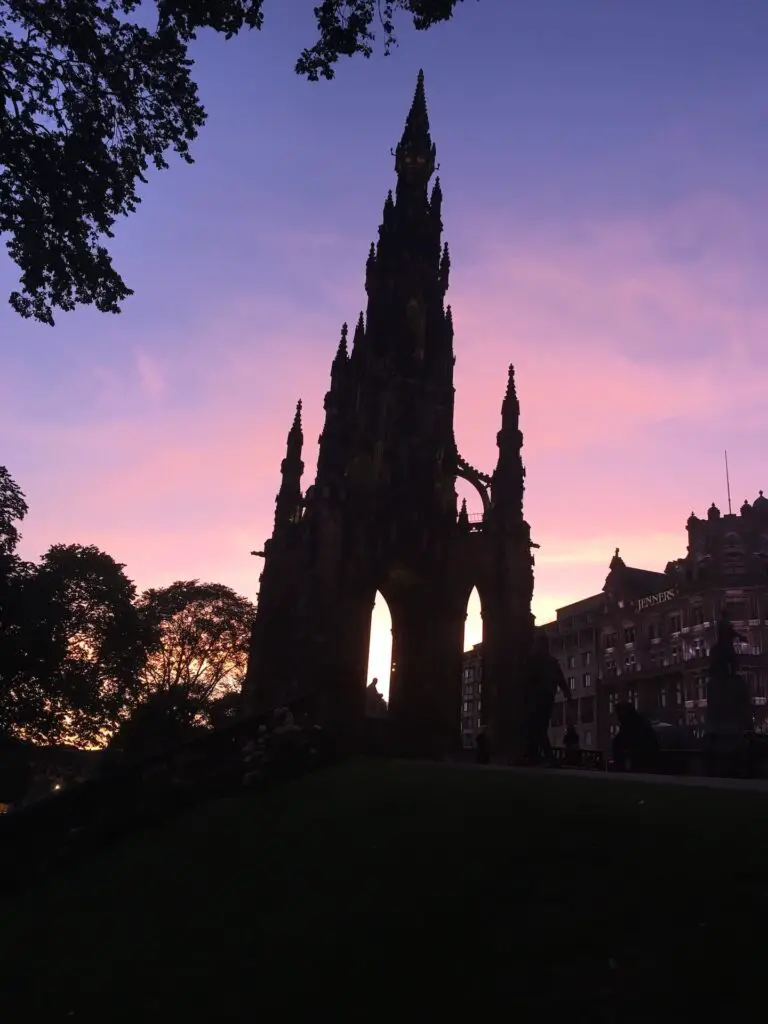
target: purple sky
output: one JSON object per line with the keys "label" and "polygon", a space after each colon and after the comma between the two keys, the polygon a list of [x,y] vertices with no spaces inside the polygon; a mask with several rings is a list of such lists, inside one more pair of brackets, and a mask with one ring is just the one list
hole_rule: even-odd
{"label": "purple sky", "polygon": [[[85,311],[60,316],[55,329],[23,321],[0,305],[0,455],[30,499],[23,552],[33,558],[56,541],[96,543],[122,561],[141,588],[192,576],[224,582],[253,598],[259,566],[247,553],[269,534],[284,442],[297,397],[304,397],[308,442],[319,435],[323,398],[342,320],[354,320],[364,303],[363,264],[394,176],[390,149],[399,138],[419,67],[423,67],[444,195],[444,220],[452,254],[451,300],[456,326],[457,440],[465,458],[491,470],[507,363],[517,364],[528,472],[527,514],[539,544],[535,609],[541,622],[559,605],[600,589],[615,545],[629,562],[657,569],[685,551],[684,519],[725,498],[723,448],[729,448],[734,505],[767,488],[768,202],[768,5],[761,0],[536,0],[467,0],[452,23],[419,35],[403,29],[393,56],[343,62],[334,83],[308,84],[291,71],[297,54],[312,39],[311,0],[267,4],[267,29],[230,42],[206,34],[195,48],[196,74],[210,119],[195,147],[196,164],[153,175],[138,213],[118,227],[115,260],[136,293],[118,318]],[[5,296],[16,282],[15,266],[0,259],[0,288]],[[310,442],[304,456],[311,474],[316,450]]]}

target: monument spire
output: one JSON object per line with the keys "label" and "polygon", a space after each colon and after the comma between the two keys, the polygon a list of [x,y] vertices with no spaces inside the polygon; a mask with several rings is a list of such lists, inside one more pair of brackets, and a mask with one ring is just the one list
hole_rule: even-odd
{"label": "monument spire", "polygon": [[294,418],[287,436],[286,455],[281,465],[281,472],[284,478],[295,474],[300,464],[303,470],[301,459],[303,445],[303,435],[301,414],[302,402],[300,398],[297,403]]}
{"label": "monument spire", "polygon": [[[520,405],[516,390],[515,374],[514,365],[510,364],[508,368],[508,378],[506,390],[502,405],[502,433],[519,432],[519,425]],[[522,444],[522,435],[518,443]]]}
{"label": "monument spire", "polygon": [[431,139],[426,99],[423,70],[419,70],[415,93],[402,136],[395,152],[395,167],[399,180],[403,175],[410,177],[415,176],[422,180],[425,186],[435,169],[436,148]]}
{"label": "monument spire", "polygon": [[305,465],[301,459],[303,444],[303,435],[301,418],[302,400],[297,401],[295,416],[287,437],[286,455],[281,464],[281,473],[282,479],[280,489],[276,499],[275,528],[276,533],[298,521],[302,502],[301,479]]}
{"label": "monument spire", "polygon": [[506,391],[502,405],[501,428],[497,435],[498,459],[492,482],[492,502],[498,508],[503,508],[506,515],[512,514],[514,518],[522,519],[525,471],[522,460],[523,435],[519,427],[520,406],[516,390],[514,365],[510,364]]}
{"label": "monument spire", "polygon": [[441,374],[453,357],[449,332],[445,325],[443,303],[448,285],[450,257],[442,242],[442,192],[437,179],[429,195],[428,185],[435,168],[436,150],[431,138],[426,103],[423,72],[420,71],[414,96],[401,139],[394,152],[397,181],[395,191],[386,196],[377,244],[371,247],[366,267],[366,289],[368,296],[366,336],[370,353],[380,358],[395,355],[401,371],[415,360],[424,373]]}

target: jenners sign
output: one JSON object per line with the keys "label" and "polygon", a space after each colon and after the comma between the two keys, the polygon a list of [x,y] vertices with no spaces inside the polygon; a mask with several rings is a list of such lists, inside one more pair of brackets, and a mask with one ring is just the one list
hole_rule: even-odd
{"label": "jenners sign", "polygon": [[636,603],[636,608],[638,612],[642,611],[647,608],[659,605],[671,600],[675,597],[675,590],[671,589],[657,594],[638,599]]}

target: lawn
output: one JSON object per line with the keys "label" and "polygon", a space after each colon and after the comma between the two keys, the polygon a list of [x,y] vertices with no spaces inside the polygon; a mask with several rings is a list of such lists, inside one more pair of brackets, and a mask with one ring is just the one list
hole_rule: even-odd
{"label": "lawn", "polygon": [[610,782],[556,773],[520,773],[431,764],[362,763],[332,770],[275,790],[216,804],[96,857],[3,907],[2,1020],[15,1023],[56,1021],[215,1022],[271,1020],[332,1022],[339,1020],[546,1020],[565,1015],[596,1021],[692,1020],[698,1014],[730,1021],[764,1003],[763,975],[768,942],[768,799],[760,795]]}

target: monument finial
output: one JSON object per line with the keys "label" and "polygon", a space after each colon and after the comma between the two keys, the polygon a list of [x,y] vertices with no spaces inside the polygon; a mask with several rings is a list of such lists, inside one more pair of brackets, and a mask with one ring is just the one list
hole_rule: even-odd
{"label": "monument finial", "polygon": [[[300,460],[303,446],[302,414],[302,402],[300,398],[297,403],[293,421],[287,437],[286,461],[290,464],[295,463]],[[285,463],[283,472],[285,472]],[[290,467],[288,472],[291,472]]]}
{"label": "monument finial", "polygon": [[507,385],[502,405],[502,431],[513,429],[517,431],[519,427],[520,406],[516,390],[514,365],[509,363]]}
{"label": "monument finial", "polygon": [[419,171],[425,185],[435,168],[436,149],[431,139],[425,91],[423,70],[420,70],[412,103],[401,139],[395,151],[395,168],[398,175],[415,170]]}
{"label": "monument finial", "polygon": [[458,517],[458,522],[460,526],[469,526],[468,510],[467,507],[466,498],[463,498],[462,500],[460,509]]}

